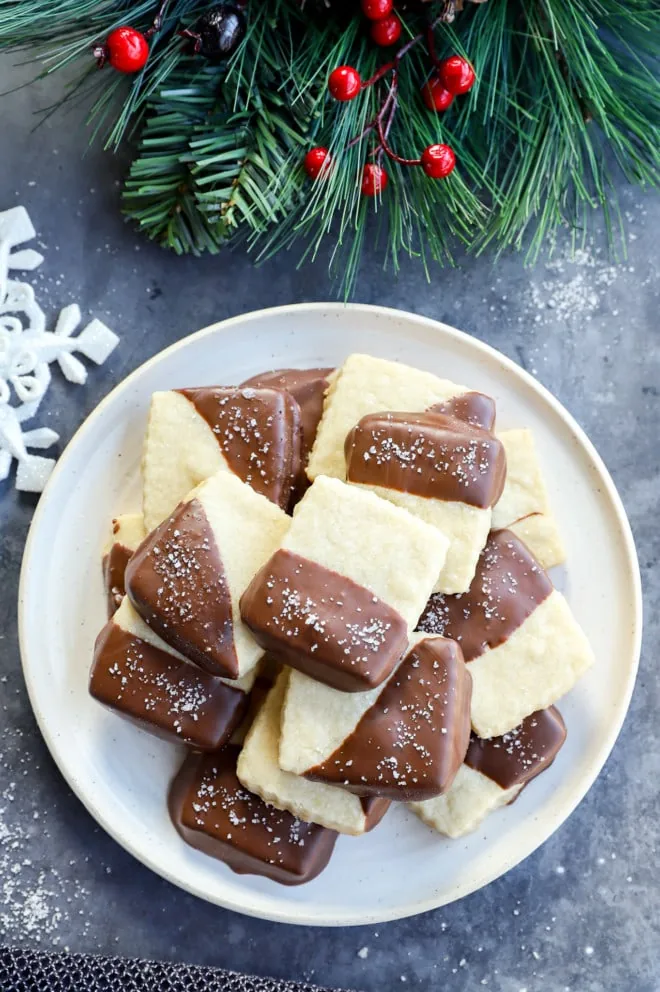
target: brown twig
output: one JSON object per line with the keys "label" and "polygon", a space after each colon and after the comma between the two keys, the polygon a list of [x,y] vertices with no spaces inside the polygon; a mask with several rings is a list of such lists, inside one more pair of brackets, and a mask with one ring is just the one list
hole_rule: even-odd
{"label": "brown twig", "polygon": [[429,53],[429,56],[436,70],[439,71],[439,60],[436,53],[434,31],[433,27],[430,23],[427,28],[427,45]]}
{"label": "brown twig", "polygon": [[404,46],[397,51],[393,59],[379,68],[376,73],[362,84],[363,89],[368,88],[379,81],[392,70],[397,68],[401,60],[407,55],[409,51],[425,38],[428,30],[432,31],[443,21],[443,14],[439,14],[429,25],[426,31],[421,31],[407,42]]}
{"label": "brown twig", "polygon": [[161,29],[165,13],[169,0],[163,0],[155,17],[151,28],[144,34],[147,39],[151,37]]}
{"label": "brown twig", "polygon": [[400,164],[412,166],[420,165],[421,159],[406,159],[398,155],[387,142],[398,105],[398,68],[400,63],[412,48],[425,39],[433,65],[437,70],[439,63],[435,48],[434,31],[437,26],[452,20],[456,7],[455,0],[446,0],[441,13],[430,22],[425,30],[418,33],[397,51],[393,59],[380,67],[370,78],[363,82],[361,88],[367,89],[381,81],[388,73],[392,72],[392,81],[386,97],[374,119],[368,123],[360,134],[352,139],[346,147],[350,148],[362,141],[368,134],[375,130],[378,136],[378,144],[373,153],[377,162],[384,154]]}
{"label": "brown twig", "polygon": [[[395,68],[392,75],[392,82],[387,96],[375,120],[375,125],[379,140],[379,145],[376,151],[376,159],[381,159],[383,153],[393,160],[403,165],[411,166],[420,164],[420,159],[407,159],[400,156],[391,148],[388,142],[388,136],[397,108],[398,73]],[[388,118],[384,124],[386,115]]]}

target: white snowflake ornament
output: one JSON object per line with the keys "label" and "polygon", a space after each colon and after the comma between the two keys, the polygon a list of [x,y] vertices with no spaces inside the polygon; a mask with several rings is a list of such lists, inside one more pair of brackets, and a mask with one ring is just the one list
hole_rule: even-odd
{"label": "white snowflake ornament", "polygon": [[[35,334],[44,333],[46,328],[46,319],[44,313],[36,301],[32,287],[25,283],[17,281],[5,279],[4,284],[5,294],[0,296],[0,328],[5,327],[10,328],[18,326],[21,330],[27,330]],[[0,295],[3,287],[2,271],[0,269]],[[22,319],[18,319],[17,314],[21,315]]]}
{"label": "white snowflake ornament", "polygon": [[17,462],[16,488],[24,491],[41,492],[55,464],[55,459],[30,454],[28,449],[47,449],[60,439],[57,433],[47,428],[23,430],[22,424],[35,415],[51,381],[50,364],[57,362],[67,381],[83,385],[87,378],[87,369],[75,352],[98,365],[104,363],[120,340],[102,321],[94,319],[74,336],[81,323],[81,310],[75,303],[62,309],[53,332],[46,331],[46,319],[30,284],[8,278],[10,270],[33,271],[43,262],[43,255],[29,248],[13,249],[35,237],[36,232],[24,207],[16,207],[0,213],[0,481],[8,477],[13,459]]}
{"label": "white snowflake ornament", "polygon": [[16,488],[22,491],[41,492],[55,464],[56,460],[28,454],[27,447],[41,449],[50,447],[59,439],[59,435],[50,429],[44,428],[23,432],[16,410],[8,405],[2,405],[0,409],[0,479],[6,479],[9,473],[12,459],[17,460]]}
{"label": "white snowflake ornament", "polygon": [[46,333],[42,335],[38,353],[43,360],[50,361],[56,360],[65,376],[69,381],[83,385],[87,378],[87,370],[81,361],[73,356],[73,351],[78,351],[96,364],[102,364],[109,356],[119,342],[119,338],[105,325],[97,319],[88,324],[76,338],[70,337],[81,323],[81,313],[78,305],[74,304],[64,308],[60,314],[53,334]]}
{"label": "white snowflake ornament", "polygon": [[37,235],[25,207],[19,206],[0,212],[0,302],[4,300],[7,294],[7,281],[9,269],[36,268],[44,260],[38,253],[27,249],[28,261],[27,267],[22,264],[20,257],[25,252],[11,253],[14,247],[32,239]]}

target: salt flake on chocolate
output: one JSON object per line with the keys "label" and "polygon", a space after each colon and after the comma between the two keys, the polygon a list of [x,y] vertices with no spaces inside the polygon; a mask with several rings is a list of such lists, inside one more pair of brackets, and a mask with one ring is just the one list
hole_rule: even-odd
{"label": "salt flake on chocolate", "polygon": [[30,454],[28,449],[44,449],[52,446],[60,437],[47,427],[23,431],[22,423],[35,415],[51,381],[50,365],[56,361],[68,381],[82,385],[87,380],[87,369],[75,352],[98,365],[104,363],[119,342],[118,337],[99,320],[92,320],[77,336],[73,336],[81,322],[80,308],[75,304],[65,307],[60,314],[53,332],[47,331],[45,314],[37,302],[30,284],[8,278],[11,270],[32,271],[42,263],[44,256],[30,248],[16,248],[35,237],[36,233],[26,210],[20,206],[0,213],[0,481],[7,478],[13,461],[18,462],[16,485],[19,490],[41,492],[55,464],[54,459]]}

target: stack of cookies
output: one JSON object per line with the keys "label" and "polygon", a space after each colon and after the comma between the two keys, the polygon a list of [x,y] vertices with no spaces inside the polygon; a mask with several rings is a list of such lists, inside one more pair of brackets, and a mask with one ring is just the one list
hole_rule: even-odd
{"label": "stack of cookies", "polygon": [[327,866],[338,833],[359,835],[376,827],[392,802],[406,803],[424,822],[450,838],[472,831],[490,811],[513,800],[527,783],[550,765],[565,740],[566,728],[555,705],[594,661],[587,640],[545,570],[564,561],[562,543],[551,511],[532,435],[528,430],[497,431],[494,399],[421,370],[364,355],[350,355],[341,368],[268,372],[236,387],[187,388],[154,394],[143,450],[143,512],[116,518],[104,562],[110,619],[97,639],[90,682],[92,696],[150,732],[187,746],[187,756],[169,791],[170,818],[185,841],[241,872],[262,874],[287,885],[306,882]]}

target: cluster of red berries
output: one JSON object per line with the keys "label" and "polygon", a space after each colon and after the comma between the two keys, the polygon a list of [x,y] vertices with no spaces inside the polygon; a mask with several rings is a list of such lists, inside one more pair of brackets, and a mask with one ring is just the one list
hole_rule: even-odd
{"label": "cluster of red berries", "polygon": [[393,45],[399,40],[402,30],[401,21],[393,10],[393,0],[361,0],[361,8],[364,15],[371,23],[369,32],[373,42],[382,47],[387,47]]}
{"label": "cluster of red berries", "polygon": [[439,62],[436,71],[424,86],[422,90],[423,99],[428,109],[441,112],[447,110],[452,103],[455,96],[467,93],[473,86],[476,78],[473,68],[467,60],[460,56],[454,55]]}
{"label": "cluster of red berries", "polygon": [[[435,72],[422,89],[422,97],[427,107],[433,111],[444,111],[450,106],[455,96],[469,92],[475,81],[474,69],[463,56],[454,55],[437,63]],[[389,149],[383,137],[382,151],[404,164],[420,166],[429,178],[440,179],[447,177],[454,169],[456,162],[455,154],[450,146],[440,143],[428,146],[417,160],[402,160]],[[369,83],[363,83],[358,71],[351,66],[343,65],[333,70],[328,81],[328,88],[332,96],[340,102],[352,101]],[[387,187],[388,177],[384,168],[375,162],[364,166],[361,189],[365,196],[378,196]],[[313,179],[326,175],[332,164],[328,149],[320,146],[311,149],[305,156],[304,167],[308,176]],[[391,0],[362,0],[363,12],[380,10],[386,7],[391,11]]]}
{"label": "cluster of red berries", "polygon": [[[473,68],[466,59],[458,55],[453,55],[438,63],[437,69],[422,89],[422,95],[425,103],[430,110],[445,111],[451,104],[455,96],[467,93],[473,86],[476,78]],[[340,102],[352,101],[364,87],[358,70],[350,66],[342,65],[333,70],[329,76],[328,87],[332,96]]]}

